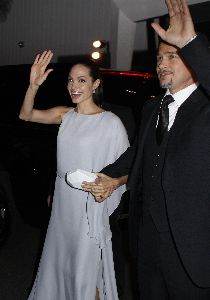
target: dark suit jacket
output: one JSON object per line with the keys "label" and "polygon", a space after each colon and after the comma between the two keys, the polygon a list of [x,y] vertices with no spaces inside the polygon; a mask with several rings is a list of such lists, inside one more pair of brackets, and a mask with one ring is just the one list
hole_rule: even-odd
{"label": "dark suit jacket", "polygon": [[[203,287],[210,287],[210,99],[207,93],[210,94],[210,50],[198,37],[183,48],[180,51],[186,61],[196,73],[200,85],[183,104],[179,109],[174,123],[170,131],[167,147],[164,166],[162,174],[162,184],[165,196],[167,210],[171,229],[179,255],[187,272],[196,285]],[[145,137],[153,115],[159,108],[161,97],[155,101],[146,104],[142,113],[142,121],[139,133],[133,147],[129,148],[113,165],[109,166],[103,170],[106,174],[115,177],[130,174],[128,185],[130,189],[130,213],[129,217],[130,229],[130,234],[134,251],[137,247],[138,233],[138,225],[141,215],[142,165],[141,163]]]}

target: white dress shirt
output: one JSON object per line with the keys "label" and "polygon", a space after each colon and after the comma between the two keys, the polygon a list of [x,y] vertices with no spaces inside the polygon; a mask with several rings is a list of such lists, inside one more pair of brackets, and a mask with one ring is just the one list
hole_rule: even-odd
{"label": "white dress shirt", "polygon": [[170,95],[176,100],[168,105],[169,111],[169,122],[168,129],[169,131],[174,122],[177,112],[179,108],[185,101],[194,91],[198,87],[199,83],[195,83],[187,87],[172,95],[169,91],[170,90],[167,90],[165,96],[168,95]]}

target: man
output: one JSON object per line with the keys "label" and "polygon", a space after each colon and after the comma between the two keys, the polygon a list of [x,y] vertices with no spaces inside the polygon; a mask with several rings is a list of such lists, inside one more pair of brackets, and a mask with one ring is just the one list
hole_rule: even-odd
{"label": "man", "polygon": [[91,190],[99,202],[109,195],[113,189],[125,182],[127,173],[129,176],[128,186],[131,194],[129,219],[132,247],[138,258],[140,300],[160,300],[171,299],[175,300],[210,299],[210,100],[210,49],[195,32],[189,10],[185,0],[166,0],[170,19],[170,26],[166,31],[157,24],[151,24],[162,40],[160,44],[157,59],[157,71],[161,86],[167,89],[165,96],[169,95],[173,97],[160,97],[155,101],[147,103],[143,109],[140,130],[134,145],[127,151],[113,164],[102,170],[104,174],[114,177],[114,179],[101,174],[101,183],[97,186],[93,184],[85,185],[86,190]]}

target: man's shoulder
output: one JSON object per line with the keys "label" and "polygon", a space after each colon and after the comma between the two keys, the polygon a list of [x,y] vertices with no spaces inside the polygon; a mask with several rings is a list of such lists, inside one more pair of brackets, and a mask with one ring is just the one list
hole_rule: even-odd
{"label": "man's shoulder", "polygon": [[148,109],[152,109],[158,105],[158,103],[159,105],[161,101],[164,96],[165,92],[164,92],[159,95],[153,98],[151,98],[145,101],[143,108],[143,111]]}

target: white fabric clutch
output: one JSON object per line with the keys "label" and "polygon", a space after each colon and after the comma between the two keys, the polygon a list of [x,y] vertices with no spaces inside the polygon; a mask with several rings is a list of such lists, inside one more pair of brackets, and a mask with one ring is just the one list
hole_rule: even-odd
{"label": "white fabric clutch", "polygon": [[79,189],[82,189],[81,185],[83,181],[92,182],[94,182],[97,177],[94,173],[79,169],[78,169],[74,172],[67,172],[66,179],[67,182],[71,187]]}

